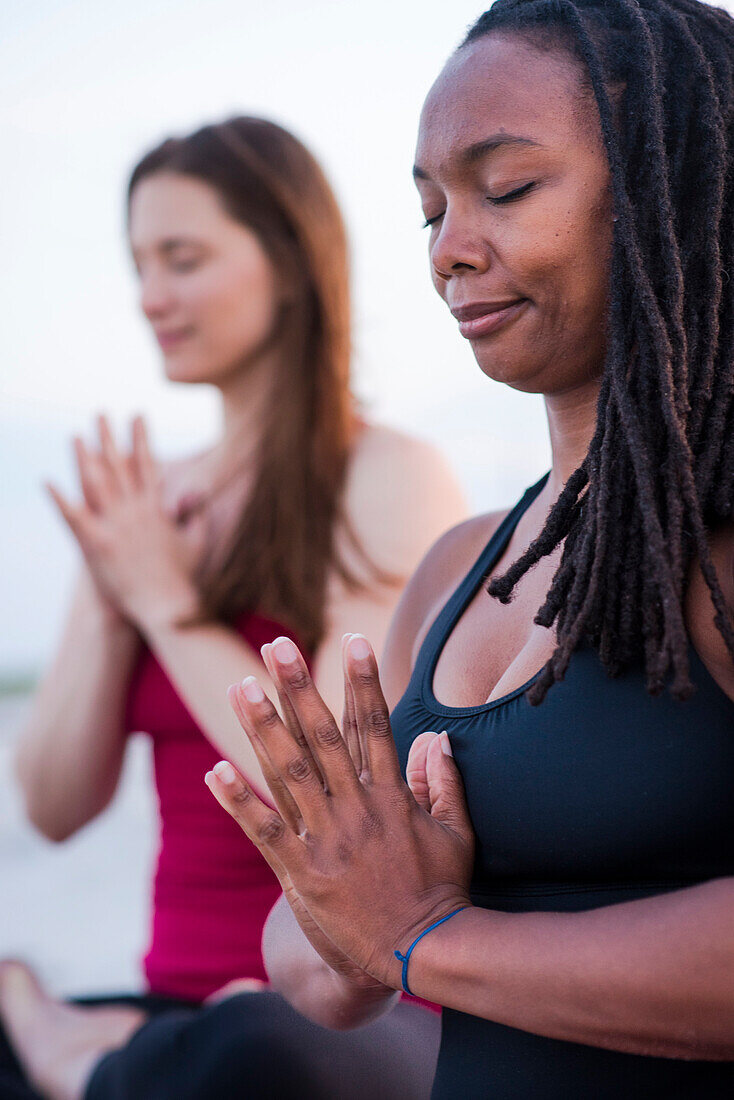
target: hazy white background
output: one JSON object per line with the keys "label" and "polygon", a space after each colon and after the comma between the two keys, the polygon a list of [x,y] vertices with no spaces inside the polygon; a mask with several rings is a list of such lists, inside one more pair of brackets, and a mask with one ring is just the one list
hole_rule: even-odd
{"label": "hazy white background", "polygon": [[248,0],[9,0],[0,37],[0,138],[3,162],[2,365],[0,555],[0,673],[36,669],[53,646],[67,591],[74,553],[39,485],[46,476],[72,485],[68,435],[86,429],[95,410],[106,408],[121,426],[138,409],[148,416],[161,454],[202,445],[216,430],[215,404],[206,389],[171,386],[162,379],[158,353],[137,308],[137,289],[125,242],[123,194],[128,171],[142,151],[168,134],[240,112],[266,115],[289,127],[311,147],[326,167],[344,210],[352,242],[355,306],[356,388],[374,415],[439,442],[450,454],[477,509],[508,503],[546,467],[548,450],[540,401],[508,392],[482,377],[454,322],[430,286],[420,211],[410,172],[420,105],[429,85],[482,7],[481,0],[309,0],[285,0],[273,5]]}

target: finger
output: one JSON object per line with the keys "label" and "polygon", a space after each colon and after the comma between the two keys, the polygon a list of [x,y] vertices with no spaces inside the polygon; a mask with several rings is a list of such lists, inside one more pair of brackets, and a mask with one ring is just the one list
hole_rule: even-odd
{"label": "finger", "polygon": [[73,438],[73,446],[75,461],[81,489],[85,502],[91,511],[98,512],[104,509],[108,496],[106,479],[103,475],[98,458],[90,453],[82,439],[78,436]]}
{"label": "finger", "polygon": [[226,761],[220,761],[204,778],[209,789],[220,804],[240,826],[250,840],[255,845],[278,876],[288,874],[290,867],[297,867],[302,861],[304,849],[302,843],[288,827],[278,813],[264,804],[244,778]]}
{"label": "finger", "polygon": [[283,685],[329,791],[333,794],[355,793],[360,785],[348,748],[332,715],[315,686],[305,662],[294,643],[288,638],[280,637],[271,645],[270,653]]}
{"label": "finger", "polygon": [[103,413],[97,417],[97,423],[101,455],[102,461],[110,483],[118,492],[127,490],[130,486],[130,481],[125,462],[117,446],[107,417]]}
{"label": "finger", "polygon": [[157,482],[157,467],[150,449],[146,425],[142,416],[137,416],[133,419],[131,428],[132,444],[132,463],[136,481],[140,487],[156,488]]}
{"label": "finger", "polygon": [[[312,754],[310,745],[301,726],[300,722],[288,696],[285,686],[280,675],[280,670],[272,655],[272,643],[268,643],[261,648],[261,655],[266,668],[276,690],[283,720],[289,732],[301,749],[303,753],[311,759],[315,770],[321,775],[320,769]],[[322,775],[322,784],[325,782]]]}
{"label": "finger", "polygon": [[345,634],[342,639],[342,645],[341,649],[344,684],[344,706],[342,728],[343,736],[349,750],[354,766],[357,775],[361,778],[366,771],[367,762],[362,760],[362,755],[355,709],[353,692],[347,675],[346,652],[346,647],[352,634]]}
{"label": "finger", "polygon": [[270,676],[277,693],[283,719],[290,733],[305,753],[312,756],[310,748],[297,715],[291,703],[281,677],[279,665],[275,661],[272,655],[272,643],[268,643],[261,647],[261,655],[266,668]]}
{"label": "finger", "polygon": [[[255,752],[266,782],[278,810],[291,829],[297,834],[301,834],[305,827],[299,809],[287,788],[275,771],[262,743],[253,731],[247,731],[251,743]],[[244,730],[248,721],[239,699],[238,685],[232,685],[228,690],[227,694],[230,705]]]}
{"label": "finger", "polygon": [[415,738],[411,745],[406,768],[406,781],[417,803],[430,814],[431,810],[431,805],[428,781],[426,771],[427,754],[430,745],[435,739],[437,735],[433,732],[424,732]]}
{"label": "finger", "polygon": [[366,757],[372,782],[399,784],[403,782],[389,718],[389,711],[380,685],[376,659],[369,644],[362,634],[354,634],[346,646],[348,676],[353,692],[356,717],[362,750],[363,764]]}
{"label": "finger", "polygon": [[473,831],[467,807],[463,782],[452,754],[448,735],[445,731],[434,738],[427,751],[426,770],[432,816],[457,833],[468,842],[472,841]]}
{"label": "finger", "polygon": [[84,511],[83,507],[72,505],[62,493],[52,483],[46,482],[45,487],[68,526],[76,538],[81,541],[83,529]]}
{"label": "finger", "polygon": [[314,767],[311,758],[304,753],[287,730],[277,711],[254,677],[248,677],[237,687],[238,713],[243,716],[242,726],[255,747],[251,731],[259,738],[269,758],[277,778],[283,782],[297,805],[307,829],[313,831],[318,829],[328,812],[327,797],[320,774]]}

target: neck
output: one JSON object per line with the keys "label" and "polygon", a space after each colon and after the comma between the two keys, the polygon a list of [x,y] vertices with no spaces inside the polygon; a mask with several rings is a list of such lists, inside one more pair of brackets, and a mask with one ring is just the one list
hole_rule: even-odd
{"label": "neck", "polygon": [[545,400],[552,453],[552,469],[546,489],[550,499],[555,500],[570,476],[581,464],[586,456],[596,425],[597,404],[601,380],[597,378],[562,394],[545,395]]}

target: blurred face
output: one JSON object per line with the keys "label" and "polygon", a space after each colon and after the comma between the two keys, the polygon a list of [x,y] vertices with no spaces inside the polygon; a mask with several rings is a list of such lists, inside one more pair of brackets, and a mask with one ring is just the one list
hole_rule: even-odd
{"label": "blurred face", "polygon": [[416,155],[415,177],[428,227],[430,263],[434,285],[456,318],[462,335],[470,341],[479,365],[488,376],[524,391],[549,394],[566,392],[602,373],[612,218],[608,168],[595,103],[582,87],[575,61],[561,52],[540,52],[517,38],[496,34],[477,41],[453,56],[431,90],[422,113]]}
{"label": "blurred face", "polygon": [[201,180],[162,171],[139,182],[132,195],[129,216],[130,245],[140,280],[142,309],[151,324],[163,353],[167,377],[175,381],[224,383],[256,357],[272,332],[278,307],[275,272],[256,234],[228,215],[215,190]]}

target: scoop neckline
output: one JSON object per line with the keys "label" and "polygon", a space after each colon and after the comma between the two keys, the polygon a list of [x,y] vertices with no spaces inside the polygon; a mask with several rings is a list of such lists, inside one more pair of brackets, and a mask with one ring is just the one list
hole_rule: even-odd
{"label": "scoop neckline", "polygon": [[[521,518],[545,486],[549,476],[549,471],[536,484],[529,488],[492,534],[470,570],[455,588],[444,609],[451,607],[440,643],[426,663],[422,678],[421,695],[423,705],[433,713],[448,717],[456,717],[486,713],[503,705],[524,694],[541,675],[545,664],[521,685],[496,699],[469,706],[451,706],[440,702],[435,695],[433,685],[436,668],[447,643],[458,623],[476,594],[486,574],[492,569],[507,546]],[[440,613],[432,630],[443,625],[443,617]]]}

